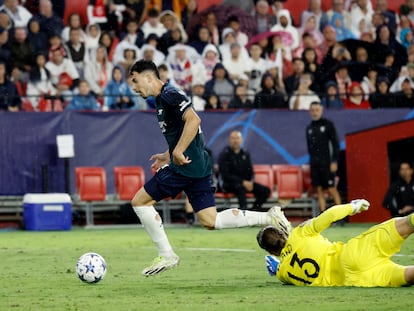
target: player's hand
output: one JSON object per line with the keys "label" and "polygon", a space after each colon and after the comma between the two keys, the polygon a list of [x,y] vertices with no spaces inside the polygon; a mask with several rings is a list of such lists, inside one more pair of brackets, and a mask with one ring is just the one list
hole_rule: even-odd
{"label": "player's hand", "polygon": [[271,255],[266,255],[265,257],[266,265],[268,272],[270,276],[275,276],[280,262],[279,261],[278,259]]}
{"label": "player's hand", "polygon": [[254,186],[253,182],[247,180],[243,180],[243,186],[246,190],[246,191],[250,192],[253,191],[253,186]]}
{"label": "player's hand", "polygon": [[159,154],[155,154],[150,157],[150,161],[154,161],[151,166],[152,169],[157,170],[160,168],[164,165],[169,164],[169,159],[168,155],[165,154],[167,153],[157,153]]}
{"label": "player's hand", "polygon": [[367,200],[363,199],[354,199],[356,200],[352,200],[350,203],[352,207],[352,215],[358,214],[359,213],[363,211],[365,211],[369,209],[370,204]]}
{"label": "player's hand", "polygon": [[191,163],[191,161],[187,155],[186,157],[183,153],[173,152],[173,163],[177,165],[183,165]]}

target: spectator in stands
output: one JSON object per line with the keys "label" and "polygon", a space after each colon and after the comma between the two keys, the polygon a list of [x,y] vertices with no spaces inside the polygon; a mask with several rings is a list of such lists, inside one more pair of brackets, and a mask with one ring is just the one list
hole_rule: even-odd
{"label": "spectator in stands", "polygon": [[411,163],[407,161],[402,161],[399,166],[398,178],[396,181],[392,182],[385,195],[382,203],[383,207],[389,210],[391,217],[402,217],[410,214],[414,212],[414,188],[413,167]]}
{"label": "spectator in stands", "polygon": [[304,50],[307,49],[313,49],[315,52],[317,56],[317,61],[319,65],[322,61],[324,55],[323,55],[320,44],[319,47],[313,37],[310,33],[304,32],[306,33],[303,33],[301,42],[298,48],[297,48],[293,51],[292,56],[295,58],[302,58]]}
{"label": "spectator in stands", "polygon": [[135,95],[128,84],[125,79],[125,75],[123,67],[119,66],[114,66],[112,72],[112,78],[106,86],[104,92],[104,103],[103,110],[111,110],[134,109],[138,109],[142,110],[146,108],[146,105],[144,100],[138,96]]}
{"label": "spectator in stands", "polygon": [[51,81],[54,86],[57,90],[57,95],[64,97],[64,101],[70,100],[74,90],[77,86],[79,81],[79,75],[77,71],[76,67],[73,62],[69,59],[64,57],[65,50],[60,46],[52,46],[49,52],[51,59],[47,62],[45,66],[49,71],[51,75]]}
{"label": "spectator in stands", "polygon": [[213,93],[209,93],[211,94],[206,95],[206,101],[205,110],[221,110],[222,108],[220,100],[220,98],[217,94]]}
{"label": "spectator in stands", "polygon": [[179,88],[179,86],[176,81],[172,78],[172,75],[170,69],[164,62],[157,67],[160,75],[160,80],[164,82],[164,83],[168,83],[177,88]]}
{"label": "spectator in stands", "polygon": [[265,70],[263,69],[267,67],[267,61],[261,56],[263,51],[262,47],[257,43],[253,43],[249,48],[249,52],[250,56],[249,61],[250,72],[248,72],[249,80],[249,88],[255,91],[259,91],[262,78]]}
{"label": "spectator in stands", "polygon": [[1,27],[0,28],[0,62],[3,62],[7,64],[10,58],[9,38],[9,36],[8,32],[5,28]]}
{"label": "spectator in stands", "polygon": [[6,64],[0,60],[0,111],[4,111],[15,112],[21,110],[21,99],[17,91],[16,85],[11,81],[7,77]]}
{"label": "spectator in stands", "polygon": [[215,45],[215,46],[219,46],[220,42],[220,34],[215,13],[213,12],[207,12],[202,23],[202,25],[208,28],[211,36],[211,43]]}
{"label": "spectator in stands", "polygon": [[160,38],[166,31],[165,27],[162,24],[159,19],[159,11],[156,9],[150,9],[148,12],[148,18],[143,24],[141,28],[144,34],[144,38],[146,39],[150,34],[154,34],[158,37]]}
{"label": "spectator in stands", "polygon": [[393,52],[396,56],[394,62],[393,67],[400,68],[407,63],[407,52],[403,45],[396,40],[395,34],[391,32],[389,27],[386,25],[381,25],[377,30],[377,34],[375,42],[377,51],[384,54],[389,51]]}
{"label": "spectator in stands", "polygon": [[284,84],[286,92],[289,96],[292,95],[299,85],[299,81],[301,76],[304,71],[304,63],[302,59],[303,58],[295,58],[292,60],[293,64],[293,74],[284,79]]}
{"label": "spectator in stands", "polygon": [[72,60],[79,74],[80,78],[84,78],[84,71],[85,65],[88,60],[89,56],[87,53],[85,43],[81,41],[81,36],[79,28],[71,28],[69,35],[69,41],[66,42],[65,47],[67,54],[68,58]]}
{"label": "spectator in stands", "polygon": [[349,74],[347,63],[343,62],[344,63],[340,63],[334,68],[335,72],[334,78],[338,87],[339,93],[340,98],[343,100],[346,98],[349,90],[348,89],[352,82],[352,80]]}
{"label": "spectator in stands", "polygon": [[96,99],[94,94],[91,92],[89,84],[86,80],[81,80],[79,83],[79,93],[73,96],[68,105],[66,106],[65,110],[101,110],[101,107]]}
{"label": "spectator in stands", "polygon": [[309,0],[309,5],[308,9],[302,12],[300,18],[301,22],[301,26],[305,25],[309,17],[310,16],[314,16],[316,28],[320,31],[322,31],[323,27],[325,26],[322,22],[327,20],[326,14],[322,9],[321,4],[321,0]]}
{"label": "spectator in stands", "polygon": [[44,33],[49,37],[53,33],[61,34],[64,27],[62,18],[55,14],[53,10],[52,2],[49,0],[39,0],[39,14],[35,17],[39,22],[40,26],[40,30]]}
{"label": "spectator in stands", "polygon": [[104,95],[105,88],[111,79],[112,75],[113,64],[109,61],[106,54],[106,49],[101,46],[94,51],[91,60],[87,62],[85,67],[84,74],[85,79],[88,83],[91,90],[100,98]]}
{"label": "spectator in stands", "polygon": [[85,44],[89,57],[91,53],[91,52],[96,49],[99,45],[99,41],[101,33],[101,29],[99,25],[97,24],[89,24],[86,28],[86,33]]}
{"label": "spectator in stands", "polygon": [[206,100],[204,97],[205,87],[203,82],[196,79],[192,82],[191,93],[191,99],[193,107],[196,111],[204,111],[205,109],[206,104]]}
{"label": "spectator in stands", "polygon": [[202,57],[202,62],[206,70],[206,79],[209,80],[213,77],[213,70],[217,63],[220,62],[219,54],[218,50],[215,45],[211,44],[208,44],[204,49],[201,55]]}
{"label": "spectator in stands", "polygon": [[[220,51],[222,61],[227,60],[225,59],[231,58],[231,45],[236,42],[235,34],[233,30],[234,29],[232,29],[228,27],[223,29],[222,34],[222,41],[223,43],[219,45],[219,53]],[[249,58],[248,53],[244,46],[240,46],[240,52],[241,56],[246,62],[248,58]]]}
{"label": "spectator in stands", "polygon": [[35,53],[44,53],[48,51],[48,40],[47,36],[44,32],[40,31],[40,26],[38,21],[34,18],[33,18],[29,21],[28,26],[28,40],[33,49]]}
{"label": "spectator in stands", "polygon": [[370,65],[368,68],[367,75],[363,77],[363,78],[361,82],[361,86],[363,90],[365,97],[365,99],[368,99],[370,95],[376,92],[378,73],[377,69],[374,65]]}
{"label": "spectator in stands", "polygon": [[335,29],[332,26],[329,25],[325,26],[322,33],[324,38],[324,43],[319,47],[321,51],[323,57],[327,56],[329,52],[331,52],[333,47],[335,46],[337,42]]}
{"label": "spectator in stands", "polygon": [[107,49],[106,50],[108,56],[108,60],[112,62],[113,62],[113,58],[115,53],[116,48],[119,42],[119,40],[116,36],[112,36],[109,32],[104,31],[103,33],[102,31],[99,41],[99,45],[103,46]]}
{"label": "spectator in stands", "polygon": [[300,36],[297,28],[293,26],[291,16],[289,11],[285,9],[278,11],[277,20],[278,20],[277,24],[272,27],[270,31],[284,31],[289,33],[292,37],[292,44],[288,47],[292,50],[295,50],[300,44]]}
{"label": "spectator in stands", "polygon": [[142,25],[144,21],[147,16],[148,6],[148,1],[144,0],[125,0],[124,3],[126,7],[125,11],[123,13],[123,28],[125,28],[126,23],[130,20],[136,20],[140,26]]}
{"label": "spectator in stands", "polygon": [[244,46],[246,45],[248,41],[248,37],[245,33],[241,31],[241,27],[239,19],[236,15],[233,15],[229,17],[227,21],[227,26],[233,30],[234,32],[236,42],[240,44],[240,46]]}
{"label": "spectator in stands", "polygon": [[366,98],[363,90],[360,83],[355,81],[350,84],[348,89],[346,98],[344,100],[344,108],[347,109],[370,109],[371,107],[369,102]]}
{"label": "spectator in stands", "polygon": [[283,80],[279,77],[280,75],[281,70],[279,69],[280,65],[276,62],[272,61],[267,61],[266,67],[266,73],[270,74],[274,82],[274,88],[279,92],[285,95],[286,95],[286,92],[285,87],[283,83]]}
{"label": "spectator in stands", "polygon": [[414,23],[414,1],[412,0],[406,0],[404,11],[406,12],[406,14],[410,20],[413,25]]}
{"label": "spectator in stands", "polygon": [[335,81],[329,80],[325,85],[325,94],[322,95],[321,100],[321,104],[324,108],[333,109],[343,109],[344,104],[339,95],[339,93],[337,85]]}
{"label": "spectator in stands", "polygon": [[87,7],[87,15],[89,24],[95,24],[99,25],[99,28],[103,30],[108,31],[114,32],[114,34],[119,35],[119,26],[122,22],[122,13],[125,9],[125,5],[124,5],[122,0],[112,0],[107,3],[103,0],[89,0],[89,3]]}
{"label": "spectator in stands", "polygon": [[319,69],[318,57],[315,49],[311,48],[305,48],[302,55],[302,59],[304,63],[304,72],[310,73],[314,78],[316,82],[318,77],[318,76],[320,68]]}
{"label": "spectator in stands", "polygon": [[[188,25],[190,20],[197,14],[198,10],[197,5],[197,1],[195,0],[188,0],[186,6],[182,9],[181,14],[181,21],[183,25],[184,29],[186,29]],[[199,52],[200,54],[202,53],[200,52]]]}
{"label": "spectator in stands", "polygon": [[276,108],[283,109],[288,108],[285,98],[285,94],[277,90],[273,77],[269,73],[265,73],[262,77],[261,84],[261,91],[257,92],[254,98],[254,108]]}
{"label": "spectator in stands", "polygon": [[334,124],[329,120],[323,117],[323,107],[318,100],[311,103],[309,110],[310,116],[312,120],[306,129],[306,136],[308,152],[310,157],[311,183],[317,192],[320,213],[326,211],[326,201],[324,191],[327,189],[332,197],[336,205],[341,204],[341,199],[335,183],[335,179],[338,168],[339,150],[339,142],[336,130]]}
{"label": "spectator in stands", "polygon": [[173,11],[169,10],[165,10],[160,13],[159,18],[160,22],[162,23],[166,30],[166,31],[162,37],[168,32],[173,30],[178,29],[181,34],[182,38],[182,42],[188,42],[188,36],[183,26],[183,25],[178,17]]}
{"label": "spectator in stands", "polygon": [[230,79],[232,80],[234,84],[238,84],[239,77],[243,74],[251,71],[249,64],[241,55],[241,47],[239,43],[236,42],[231,44],[230,49],[230,57],[223,60],[223,64],[229,74]]}
{"label": "spectator in stands", "polygon": [[390,27],[391,31],[395,34],[397,33],[397,23],[399,19],[397,14],[393,11],[389,9],[387,0],[376,0],[375,3],[375,12],[379,12],[384,16],[384,20],[386,24]]}
{"label": "spectator in stands", "polygon": [[14,27],[13,22],[9,15],[4,11],[0,11],[0,27],[1,27],[11,32]]}
{"label": "spectator in stands", "polygon": [[190,41],[189,45],[196,49],[197,52],[201,55],[206,46],[210,44],[211,38],[208,28],[204,26],[200,26],[197,32],[197,35],[195,39]]}
{"label": "spectator in stands", "polygon": [[335,30],[336,35],[336,39],[337,41],[341,41],[349,39],[357,39],[357,38],[353,32],[348,28],[346,28],[345,23],[344,17],[342,14],[338,13],[333,13],[333,14],[329,22],[329,25],[333,27]]}
{"label": "spectator in stands", "polygon": [[401,86],[401,91],[394,93],[396,97],[397,107],[400,108],[414,108],[414,95],[413,82],[407,77],[402,81]]}
{"label": "spectator in stands", "polygon": [[71,28],[79,29],[82,43],[83,42],[85,42],[86,38],[86,34],[84,30],[82,29],[84,28],[82,24],[81,17],[79,13],[73,12],[75,13],[70,14],[68,18],[68,23],[63,29],[61,33],[61,35],[62,41],[66,42],[69,41],[69,33]]}
{"label": "spectator in stands", "polygon": [[11,44],[10,50],[11,52],[10,57],[12,69],[12,77],[16,80],[27,82],[28,80],[28,75],[35,61],[35,52],[28,39],[27,38],[27,32],[26,28],[15,28],[14,33],[14,37]]}
{"label": "spectator in stands", "polygon": [[[302,25],[298,30],[299,37],[301,38],[304,33],[308,33],[312,35],[314,39],[317,46],[322,45],[323,43],[324,38],[322,33],[319,29],[319,27],[317,23],[317,19],[316,15],[308,14],[306,15]],[[318,1],[320,0],[315,0]]]}
{"label": "spectator in stands", "polygon": [[294,93],[289,100],[289,110],[309,110],[311,103],[316,102],[320,102],[319,98],[310,88],[313,82],[312,77],[309,73],[302,73],[299,81],[299,85],[297,89]]}
{"label": "spectator in stands", "polygon": [[185,92],[189,93],[191,88],[191,83],[196,77],[200,79],[205,82],[206,78],[205,68],[202,65],[200,57],[194,49],[189,46],[179,43],[169,48],[168,52],[168,56],[166,61],[170,68],[171,69],[172,77]]}
{"label": "spectator in stands", "polygon": [[[321,63],[321,77],[320,81],[323,83],[329,80],[335,79],[335,75],[338,69],[344,67],[345,63],[346,64],[353,59],[348,49],[340,43],[337,43],[331,47]],[[342,95],[344,90],[340,82],[337,81],[338,87]]]}
{"label": "spectator in stands", "polygon": [[154,46],[149,44],[145,44],[141,47],[139,59],[149,60],[152,61],[158,66],[165,61],[165,55],[154,47]]}
{"label": "spectator in stands", "polygon": [[254,103],[249,99],[248,94],[248,90],[246,86],[241,84],[236,84],[233,97],[230,101],[228,107],[230,109],[250,109],[254,108]]}
{"label": "spectator in stands", "polygon": [[27,86],[27,93],[28,99],[35,110],[37,110],[39,105],[39,101],[41,97],[44,98],[48,96],[52,96],[56,95],[56,90],[51,81],[51,74],[47,68],[45,67],[46,63],[46,54],[39,53],[36,57],[36,63],[30,72],[29,79]]}
{"label": "spectator in stands", "polygon": [[162,36],[159,41],[158,49],[163,53],[166,55],[169,53],[169,48],[170,48],[178,44],[185,44],[187,36],[185,32],[179,25],[180,24],[174,24],[171,29],[167,30]]}
{"label": "spectator in stands", "polygon": [[[133,64],[134,64],[138,57],[136,49],[133,48],[136,46],[130,45],[130,47],[126,47],[123,51],[123,55],[119,62],[115,62],[116,65],[121,65],[124,69],[125,72],[129,72],[129,70]],[[119,46],[118,44],[119,47],[122,43]]]}
{"label": "spectator in stands", "polygon": [[376,85],[376,90],[374,93],[370,94],[369,99],[370,104],[372,109],[379,108],[391,108],[396,107],[396,103],[395,98],[389,91],[390,82],[388,78],[384,76],[380,76],[377,78]]}
{"label": "spectator in stands", "polygon": [[243,143],[243,138],[240,131],[232,131],[229,136],[229,144],[220,154],[218,159],[219,171],[219,178],[223,191],[233,193],[237,196],[239,204],[239,208],[244,210],[248,209],[246,194],[249,193],[253,193],[255,200],[252,207],[254,210],[260,209],[267,200],[269,196],[271,189],[254,181],[254,173],[253,166],[249,152],[242,147]]}
{"label": "spectator in stands", "polygon": [[206,83],[205,87],[205,91],[206,97],[213,93],[219,97],[221,105],[221,108],[226,109],[233,95],[234,91],[234,85],[232,81],[229,77],[228,73],[222,63],[217,63],[213,70],[213,78]]}
{"label": "spectator in stands", "polygon": [[28,22],[32,18],[32,14],[22,5],[20,5],[18,0],[5,0],[3,1],[4,5],[0,6],[0,11],[2,11],[6,12],[9,16],[13,23],[13,27],[27,27]]}
{"label": "spectator in stands", "polygon": [[321,26],[322,26],[321,30],[324,30],[325,26],[329,24],[329,20],[330,22],[334,13],[339,14],[342,16],[343,22],[342,24],[344,28],[350,30],[351,28],[351,24],[352,22],[350,14],[345,8],[345,0],[332,0],[331,5],[331,9],[329,9],[326,13],[325,18],[322,18],[321,22]]}
{"label": "spectator in stands", "polygon": [[351,7],[350,11],[351,19],[351,30],[358,38],[361,32],[361,20],[363,23],[365,29],[371,29],[372,25],[372,19],[373,11],[371,2],[368,0],[356,0]]}
{"label": "spectator in stands", "polygon": [[123,41],[127,41],[127,42],[140,48],[144,43],[145,42],[144,38],[144,34],[142,30],[140,29],[138,24],[137,21],[133,20],[129,20],[126,24],[125,28],[126,32],[121,35],[121,40]]}
{"label": "spectator in stands", "polygon": [[410,28],[404,28],[402,29],[401,29],[399,37],[401,43],[404,47],[404,48],[408,49],[408,48],[414,41],[413,30]]}
{"label": "spectator in stands", "polygon": [[265,0],[258,0],[255,5],[255,9],[252,14],[256,21],[257,27],[257,33],[259,34],[270,30],[277,22],[276,16],[274,14],[270,14],[269,11],[269,3]]}

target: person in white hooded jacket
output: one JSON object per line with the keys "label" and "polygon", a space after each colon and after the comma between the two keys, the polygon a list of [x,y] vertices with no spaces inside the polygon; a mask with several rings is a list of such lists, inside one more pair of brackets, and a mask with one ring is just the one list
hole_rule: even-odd
{"label": "person in white hooded jacket", "polygon": [[297,28],[292,25],[292,20],[290,12],[286,9],[283,9],[278,12],[277,19],[278,17],[278,23],[271,28],[271,31],[282,31],[290,33],[292,37],[292,41],[293,41],[290,47],[291,50],[293,50],[300,46],[300,40],[299,33],[297,29]]}

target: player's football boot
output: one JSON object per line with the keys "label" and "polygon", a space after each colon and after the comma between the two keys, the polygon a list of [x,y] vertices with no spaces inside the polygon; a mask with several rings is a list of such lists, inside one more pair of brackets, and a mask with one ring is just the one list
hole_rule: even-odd
{"label": "player's football boot", "polygon": [[166,270],[172,269],[172,268],[176,267],[179,263],[179,258],[178,256],[174,254],[174,256],[170,257],[167,258],[162,256],[156,257],[153,261],[151,265],[143,269],[142,274],[144,276],[151,276],[156,275]]}
{"label": "player's football boot", "polygon": [[290,223],[282,211],[280,206],[273,206],[273,207],[269,209],[267,213],[270,217],[273,225],[278,229],[283,232],[288,236],[292,228]]}

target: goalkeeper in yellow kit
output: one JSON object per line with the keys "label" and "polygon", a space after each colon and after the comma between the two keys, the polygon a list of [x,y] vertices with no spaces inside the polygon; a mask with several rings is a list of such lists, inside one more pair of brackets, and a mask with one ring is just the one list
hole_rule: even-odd
{"label": "goalkeeper in yellow kit", "polygon": [[[398,287],[414,284],[414,266],[402,266],[391,261],[390,257],[398,252],[404,240],[414,232],[414,213],[405,217],[397,217],[372,227],[365,232],[351,239],[346,243],[330,241],[320,234],[333,223],[349,215],[354,215],[369,208],[369,202],[363,199],[346,204],[334,206],[318,216],[303,223],[289,232],[289,224],[265,227],[257,234],[257,239],[260,246],[271,254],[266,257],[268,271],[286,284],[292,284],[300,286],[349,286],[372,287]],[[279,256],[279,261],[275,256]]]}

